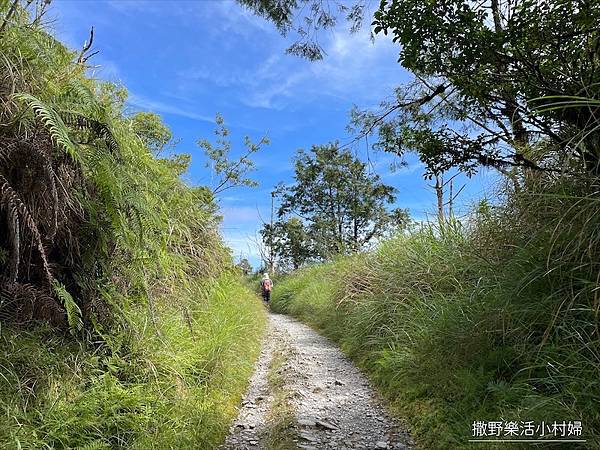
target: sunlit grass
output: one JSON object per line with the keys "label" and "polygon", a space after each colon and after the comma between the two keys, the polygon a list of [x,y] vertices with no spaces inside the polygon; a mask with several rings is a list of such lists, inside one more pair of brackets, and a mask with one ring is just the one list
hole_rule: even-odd
{"label": "sunlit grass", "polygon": [[192,330],[177,308],[164,305],[157,313],[158,331],[152,327],[146,311],[141,311],[135,320],[141,333],[130,339],[113,339],[112,347],[78,344],[67,338],[56,337],[54,331],[40,329],[28,332],[4,328],[2,332],[2,350],[0,354],[0,408],[0,448],[44,448],[213,449],[223,441],[258,354],[265,321],[264,310],[257,297],[231,276],[222,276],[206,295],[200,288],[184,293],[190,295]]}
{"label": "sunlit grass", "polygon": [[271,306],[277,311],[290,313],[323,331],[335,340],[369,375],[391,403],[395,411],[410,423],[412,432],[424,448],[468,448],[473,420],[528,420],[543,421],[582,420],[589,449],[600,443],[600,352],[597,311],[597,277],[600,261],[598,250],[600,208],[596,197],[580,197],[563,193],[516,197],[498,210],[480,211],[466,227],[452,221],[441,228],[429,226],[383,243],[376,252],[304,269],[278,283]]}
{"label": "sunlit grass", "polygon": [[278,346],[275,350],[268,368],[267,377],[271,394],[273,397],[266,420],[267,421],[263,439],[266,450],[289,450],[296,449],[297,446],[294,440],[297,436],[294,426],[296,421],[295,416],[295,410],[291,401],[293,393],[286,385],[286,379],[285,368],[290,356],[290,349],[284,346]]}

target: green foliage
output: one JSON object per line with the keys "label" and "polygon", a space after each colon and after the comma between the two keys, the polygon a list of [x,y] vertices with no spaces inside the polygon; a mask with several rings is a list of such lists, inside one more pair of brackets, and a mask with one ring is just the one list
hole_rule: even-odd
{"label": "green foliage", "polygon": [[292,401],[295,393],[286,386],[286,377],[290,376],[287,372],[287,366],[292,350],[284,345],[280,343],[278,347],[273,350],[273,355],[268,367],[268,372],[266,376],[271,394],[273,397],[265,422],[266,427],[261,437],[265,444],[265,450],[293,450],[298,448],[298,437],[295,431],[296,418],[295,409]]}
{"label": "green foliage", "polygon": [[238,264],[237,265],[237,266],[241,271],[243,275],[247,276],[251,274],[252,270],[252,266],[250,262],[249,262],[247,258],[242,258]]}
{"label": "green foliage", "polygon": [[243,6],[249,9],[255,14],[272,22],[280,33],[286,37],[291,31],[295,36],[295,41],[288,47],[287,52],[307,59],[311,61],[315,61],[323,59],[325,52],[319,43],[319,33],[336,27],[340,18],[348,25],[349,31],[353,33],[359,31],[362,25],[366,3],[364,0],[358,0],[351,2],[344,2],[333,0],[236,0]]}
{"label": "green foliage", "polygon": [[297,269],[315,257],[317,253],[312,244],[306,228],[300,219],[296,217],[291,217],[287,219],[280,219],[272,224],[265,224],[261,230],[261,234],[263,241],[268,247],[273,249],[273,254],[277,256],[278,270],[283,271],[291,269]]}
{"label": "green foliage", "polygon": [[455,167],[472,174],[481,164],[513,172],[518,168],[557,171],[582,171],[597,175],[600,166],[599,139],[595,124],[595,107],[581,104],[571,109],[546,109],[535,107],[535,103],[552,103],[555,95],[579,96],[583,92],[591,98],[598,99],[597,43],[600,38],[596,24],[600,18],[600,6],[595,2],[561,1],[538,1],[474,3],[461,0],[442,2],[423,2],[416,0],[384,0],[375,14],[373,24],[375,33],[389,34],[401,48],[399,62],[416,76],[417,82],[397,88],[395,101],[383,104],[384,112],[355,111],[354,122],[364,134],[379,129],[379,141],[376,145],[395,153],[417,151],[432,174]]}
{"label": "green foliage", "polygon": [[204,151],[209,160],[206,166],[212,170],[216,179],[211,186],[213,197],[228,189],[238,186],[246,186],[255,187],[258,185],[256,181],[248,177],[248,173],[254,170],[254,162],[249,158],[255,153],[264,145],[268,145],[269,141],[267,137],[262,137],[258,143],[253,143],[248,135],[245,138],[246,153],[234,160],[230,159],[231,148],[232,148],[230,140],[228,139],[229,131],[224,124],[224,120],[220,114],[217,114],[215,121],[217,126],[215,133],[217,137],[215,146],[205,139],[198,140],[198,144]]}
{"label": "green foliage", "polygon": [[18,6],[5,27],[0,45],[3,57],[0,72],[6,88],[0,90],[1,143],[0,168],[1,206],[5,214],[0,219],[0,248],[8,255],[9,263],[0,269],[0,291],[17,299],[3,305],[2,316],[19,322],[34,319],[48,320],[57,325],[75,325],[78,310],[88,330],[95,324],[122,320],[121,310],[131,302],[150,303],[153,290],[163,290],[189,277],[213,276],[231,262],[218,234],[216,208],[206,188],[190,188],[180,178],[191,160],[186,154],[158,159],[157,154],[172,140],[170,131],[155,114],[143,113],[127,116],[124,112],[125,89],[86,78],[83,63],[73,61],[74,54],[48,35],[37,23],[31,24],[26,13]]}
{"label": "green foliage", "polygon": [[172,145],[173,136],[171,131],[167,126],[163,124],[160,116],[153,113],[145,112],[136,112],[130,119],[131,126],[136,135],[140,138],[145,146],[156,155],[160,153],[167,147]]}
{"label": "green foliage", "polygon": [[588,449],[600,445],[600,418],[597,407],[600,397],[600,362],[596,289],[600,267],[598,186],[583,189],[564,181],[551,183],[543,176],[530,180],[530,191],[512,194],[505,205],[481,204],[466,226],[450,220],[439,228],[429,227],[385,241],[373,253],[343,258],[328,264],[303,269],[279,282],[273,294],[271,307],[277,311],[291,313],[321,330],[340,343],[342,349],[363,367],[391,402],[395,410],[410,423],[413,432],[424,448],[470,448],[471,425],[474,420],[582,420]]}
{"label": "green foliage", "polygon": [[[458,0],[440,2],[413,0],[382,0],[372,20],[373,33],[389,35],[400,47],[399,62],[415,76],[415,81],[396,88],[394,100],[382,102],[378,111],[355,109],[352,113],[352,127],[357,133],[357,139],[376,132],[378,136],[373,146],[400,155],[413,150],[419,154],[430,177],[455,167],[471,175],[482,165],[494,167],[521,182],[523,169],[551,171],[582,171],[598,175],[600,168],[600,135],[597,128],[597,105],[580,104],[566,110],[539,108],[540,104],[552,103],[555,96],[585,96],[595,100],[599,97],[597,64],[598,54],[600,7],[596,2],[533,0],[510,2],[498,0],[482,3]],[[319,31],[334,27],[343,16],[352,23],[351,30],[357,30],[364,15],[364,2],[359,1],[337,7],[341,3],[333,1],[259,0],[237,0],[256,14],[273,22],[282,35],[294,30],[300,37],[287,51],[314,60],[323,58],[324,50],[319,44]]]}
{"label": "green foliage", "polygon": [[49,133],[54,143],[67,152],[69,156],[75,160],[79,157],[74,145],[69,136],[68,130],[60,115],[54,109],[32,95],[22,93],[13,95],[16,100],[24,102],[31,107],[36,117],[39,118]]}
{"label": "green foliage", "polygon": [[386,207],[395,201],[395,189],[382,183],[379,175],[367,172],[367,165],[354,156],[350,151],[340,149],[337,143],[313,147],[310,152],[298,151],[295,162],[295,184],[283,189],[281,193],[282,200],[278,212],[279,221],[271,227],[270,223],[264,226],[262,232],[265,245],[270,246],[285,265],[296,268],[310,260],[327,258],[333,255],[359,251],[365,249],[374,241],[392,230],[402,229],[409,222],[406,211],[398,209],[390,211]]}
{"label": "green foliage", "polygon": [[55,280],[54,279],[53,288],[55,293],[59,300],[61,300],[65,309],[67,317],[67,321],[72,333],[83,330],[82,312],[79,307],[71,295],[61,283]]}
{"label": "green foliage", "polygon": [[[167,301],[158,303],[155,313],[156,330],[149,322],[146,310],[140,306],[128,312],[136,331],[133,336],[114,334],[108,337],[109,345],[100,347],[57,336],[51,329],[39,328],[30,332],[3,327],[1,335],[0,368],[3,381],[0,385],[0,447],[8,449],[68,448],[135,449],[183,449],[216,448],[224,439],[253,368],[264,329],[265,311],[256,296],[231,276],[224,276],[209,286],[197,281],[190,288],[173,291]],[[189,310],[189,320],[185,320],[178,305],[184,302]]]}
{"label": "green foliage", "polygon": [[9,449],[66,448],[133,449],[214,448],[222,442],[256,358],[265,319],[261,303],[228,272],[233,260],[219,237],[217,209],[210,188],[188,186],[181,178],[190,163],[190,155],[162,157],[158,154],[172,142],[171,132],[155,114],[125,114],[126,89],[86,77],[85,59],[56,41],[23,9],[32,2],[0,2],[0,295],[0,447]]}

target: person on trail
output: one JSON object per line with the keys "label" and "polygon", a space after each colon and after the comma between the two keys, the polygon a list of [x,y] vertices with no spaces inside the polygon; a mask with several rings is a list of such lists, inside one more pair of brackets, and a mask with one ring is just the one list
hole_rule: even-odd
{"label": "person on trail", "polygon": [[273,285],[272,281],[269,277],[269,273],[264,273],[260,286],[261,286],[261,293],[264,301],[267,303],[270,301],[270,296]]}

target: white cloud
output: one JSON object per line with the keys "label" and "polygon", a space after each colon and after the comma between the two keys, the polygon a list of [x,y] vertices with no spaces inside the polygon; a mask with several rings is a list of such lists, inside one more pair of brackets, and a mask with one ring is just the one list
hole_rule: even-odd
{"label": "white cloud", "polygon": [[[249,25],[242,21],[238,21],[237,35],[227,37],[237,44],[244,29],[261,42],[257,47],[259,53],[254,61],[243,62],[226,59],[219,62],[207,61],[179,73],[179,87],[184,90],[195,91],[200,81],[219,87],[237,89],[236,99],[251,107],[280,110],[294,108],[299,105],[321,100],[325,97],[336,98],[347,104],[350,100],[363,104],[377,103],[390,93],[395,86],[408,79],[409,75],[396,63],[399,47],[383,36],[371,41],[369,28],[353,34],[341,27],[323,35],[323,46],[327,56],[321,61],[311,62],[295,56],[285,54],[286,40],[278,36],[264,36],[264,31],[256,28],[254,23]],[[269,56],[261,61],[258,56],[266,50]]]}
{"label": "white cloud", "polygon": [[130,95],[126,103],[135,107],[153,112],[171,114],[195,120],[213,123],[215,122],[214,117],[198,113],[198,112],[183,108],[174,104],[170,104],[133,94]]}
{"label": "white cloud", "polygon": [[400,69],[391,71],[384,61],[393,60],[393,54],[386,45],[371,44],[367,33],[349,35],[345,32],[335,32],[330,45],[331,49],[323,61],[311,62],[300,60],[296,57],[281,55],[272,56],[254,71],[247,84],[249,95],[245,101],[246,105],[274,109],[284,109],[297,102],[310,102],[323,97],[335,97],[342,100],[365,101],[380,100],[382,96],[388,93],[399,80]]}
{"label": "white cloud", "polygon": [[260,236],[258,232],[262,225],[263,221],[269,220],[270,214],[270,205],[242,206],[249,203],[244,199],[240,202],[240,206],[229,205],[221,207],[221,213],[223,216],[223,221],[221,227],[222,234],[227,245],[232,249],[233,253],[236,258],[243,257],[248,258],[253,265],[257,267],[260,265]]}
{"label": "white cloud", "polygon": [[264,19],[257,16],[253,13],[233,0],[215,2],[211,4],[210,12],[213,17],[212,22],[220,26],[221,31],[228,33],[235,33],[247,36],[252,36],[252,33],[258,30],[272,34],[276,33],[274,26]]}
{"label": "white cloud", "polygon": [[248,222],[254,223],[259,220],[259,212],[258,208],[256,208],[245,206],[237,207],[239,206],[226,206],[222,207],[220,211],[224,218],[224,224],[227,225],[231,224],[250,223]]}
{"label": "white cloud", "polygon": [[233,255],[236,260],[243,258],[247,258],[253,266],[258,267],[261,261],[261,257],[259,247],[259,238],[253,230],[243,231],[222,230],[222,234],[225,242],[228,247],[231,248]]}
{"label": "white cloud", "polygon": [[296,72],[286,77],[282,77],[281,81],[270,81],[266,87],[259,86],[255,89],[252,89],[248,98],[241,99],[247,106],[271,109],[283,109],[285,105],[277,100],[284,98],[289,98],[294,96],[296,90],[296,86],[309,78],[309,73],[305,72]]}
{"label": "white cloud", "polygon": [[419,161],[417,162],[412,162],[399,168],[395,168],[394,170],[389,170],[382,176],[384,179],[389,178],[395,178],[410,175],[417,173],[423,173],[426,165]]}
{"label": "white cloud", "polygon": [[99,78],[103,80],[111,81],[115,82],[122,83],[122,78],[121,71],[116,63],[112,61],[104,60],[101,58],[95,61],[93,57],[89,62],[93,65],[91,69],[91,76],[95,78]]}
{"label": "white cloud", "polygon": [[[164,20],[167,17],[176,17],[178,21],[184,24],[202,28],[202,33],[213,33],[248,36],[255,30],[261,30],[265,32],[275,32],[274,27],[265,20],[257,16],[233,0],[206,1],[140,0],[115,0],[107,2],[109,6],[119,13],[132,16],[142,14],[147,14],[158,16]],[[209,29],[203,27],[208,21]]]}

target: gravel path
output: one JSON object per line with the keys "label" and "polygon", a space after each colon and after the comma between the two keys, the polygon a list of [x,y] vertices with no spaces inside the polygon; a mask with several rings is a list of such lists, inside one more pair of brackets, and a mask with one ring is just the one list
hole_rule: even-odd
{"label": "gravel path", "polygon": [[238,418],[234,423],[225,445],[226,449],[256,449],[267,448],[263,438],[268,427],[266,420],[272,400],[267,377],[269,363],[275,346],[289,349],[287,364],[292,370],[285,370],[285,388],[293,393],[290,401],[295,411],[294,444],[297,448],[312,449],[412,449],[413,442],[407,433],[401,430],[386,413],[375,393],[369,386],[367,380],[333,343],[303,324],[287,316],[271,314],[268,334],[247,393],[244,398]]}
{"label": "gravel path", "polygon": [[267,378],[268,368],[273,356],[277,341],[281,337],[281,333],[275,328],[270,320],[265,340],[253,375],[250,380],[248,389],[242,400],[238,417],[232,426],[223,448],[228,450],[265,448],[259,445],[261,439],[267,431],[266,420],[273,399]]}

